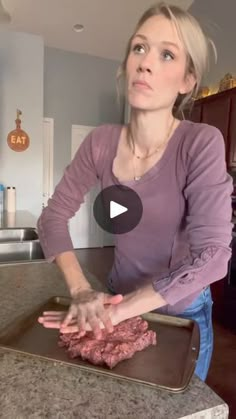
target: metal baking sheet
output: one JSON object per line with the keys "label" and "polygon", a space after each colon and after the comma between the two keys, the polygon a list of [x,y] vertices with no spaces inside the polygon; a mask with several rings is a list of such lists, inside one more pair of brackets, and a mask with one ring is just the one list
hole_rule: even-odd
{"label": "metal baking sheet", "polygon": [[171,316],[167,316],[154,313],[149,313],[142,316],[148,321],[150,329],[156,331],[157,335],[157,344],[135,354],[132,359],[126,360],[121,362],[111,370],[105,366],[95,366],[79,358],[74,359],[70,359],[67,354],[65,348],[58,347],[59,331],[45,328],[36,321],[43,311],[58,310],[66,310],[69,304],[70,299],[63,297],[54,297],[38,308],[32,313],[20,318],[0,332],[0,346],[15,351],[60,362],[89,371],[122,379],[141,383],[174,392],[180,392],[185,390],[193,374],[199,351],[199,330],[198,326],[194,321]]}

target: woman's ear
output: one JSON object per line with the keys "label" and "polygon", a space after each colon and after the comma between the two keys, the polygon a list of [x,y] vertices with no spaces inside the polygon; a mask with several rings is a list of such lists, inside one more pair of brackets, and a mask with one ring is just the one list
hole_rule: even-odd
{"label": "woman's ear", "polygon": [[183,86],[179,89],[179,93],[182,94],[186,94],[192,91],[194,88],[197,82],[195,75],[192,73],[188,73],[185,78],[184,83],[183,81]]}

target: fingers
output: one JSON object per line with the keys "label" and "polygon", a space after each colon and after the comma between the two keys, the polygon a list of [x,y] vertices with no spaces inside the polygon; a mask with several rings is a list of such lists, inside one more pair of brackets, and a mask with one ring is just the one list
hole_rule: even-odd
{"label": "fingers", "polygon": [[[60,329],[61,333],[69,333],[80,332],[81,336],[85,334],[88,327],[86,324],[86,320],[83,314],[82,313],[78,313],[77,318],[77,322],[75,318],[68,324],[62,323]],[[90,328],[89,328],[90,330],[92,329]]]}
{"label": "fingers", "polygon": [[72,303],[68,312],[56,311],[45,311],[42,316],[39,317],[38,321],[45,327],[59,329],[63,333],[69,333],[80,332],[84,335],[87,330],[92,330],[96,338],[99,339],[102,334],[101,329],[105,328],[108,332],[112,332],[113,330],[112,318],[110,317],[109,312],[104,306],[108,304],[113,311],[112,306],[119,304],[123,298],[122,294],[112,296],[112,295],[101,293],[96,293],[94,290],[94,294],[89,293],[87,296],[84,291],[83,295],[78,295],[76,300]]}
{"label": "fingers", "polygon": [[44,326],[45,328],[49,328],[58,329],[61,327],[61,321],[59,320],[51,320],[53,319],[48,320],[48,319],[43,317],[39,317],[38,320],[38,322]]}
{"label": "fingers", "polygon": [[96,338],[96,339],[100,339],[102,334],[101,332],[100,325],[100,321],[99,319],[94,312],[90,312],[88,315],[87,321],[90,325],[93,332]]}
{"label": "fingers", "polygon": [[101,320],[104,326],[108,333],[111,333],[113,331],[113,327],[112,322],[107,312],[108,311],[103,310],[99,310],[98,312],[98,316]]}
{"label": "fingers", "polygon": [[66,311],[44,311],[43,314],[44,315],[58,316],[63,314],[63,312],[65,317]]}
{"label": "fingers", "polygon": [[60,328],[61,323],[63,320],[65,316],[65,312],[43,312],[43,315],[38,318],[38,322],[47,328],[56,328],[56,329]]}
{"label": "fingers", "polygon": [[69,325],[69,322],[70,324],[72,320],[74,316],[73,317],[73,312],[72,308],[70,308],[63,322],[62,321],[62,325],[61,325],[63,328]]}
{"label": "fingers", "polygon": [[77,319],[77,323],[80,331],[86,333],[86,321],[85,316],[82,315],[82,313],[78,313]]}
{"label": "fingers", "polygon": [[64,312],[58,312],[54,314],[54,313],[47,312],[43,312],[43,315],[39,317],[42,317],[47,320],[50,321],[50,320],[55,321],[63,321],[66,315],[66,313]]}
{"label": "fingers", "polygon": [[104,304],[118,304],[123,300],[123,296],[120,294],[119,294],[112,296],[108,294],[104,294]]}
{"label": "fingers", "polygon": [[83,335],[87,332],[80,332],[79,329],[77,322],[72,324],[71,324],[67,326],[61,327],[60,328],[60,332],[64,334],[68,333],[72,333],[79,332],[79,336],[78,337],[84,336]]}
{"label": "fingers", "polygon": [[[74,318],[69,325],[62,327],[62,321],[64,317],[65,313],[58,313],[58,315],[51,316],[51,314],[46,315],[38,318],[38,322],[44,326],[45,328],[54,329],[60,329],[61,333],[70,333],[79,332],[80,330],[78,324]],[[85,330],[81,332],[80,337],[86,333],[86,328],[85,326]]]}

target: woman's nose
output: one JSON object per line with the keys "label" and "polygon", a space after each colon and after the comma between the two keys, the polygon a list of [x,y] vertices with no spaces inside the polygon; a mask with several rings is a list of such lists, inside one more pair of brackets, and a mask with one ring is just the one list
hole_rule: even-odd
{"label": "woman's nose", "polygon": [[139,73],[147,72],[152,73],[153,71],[153,62],[152,64],[153,58],[152,59],[151,54],[146,54],[140,61],[137,69]]}
{"label": "woman's nose", "polygon": [[140,73],[144,73],[147,72],[151,73],[151,68],[150,70],[149,66],[145,65],[143,65],[143,63],[139,65],[137,70],[139,74]]}

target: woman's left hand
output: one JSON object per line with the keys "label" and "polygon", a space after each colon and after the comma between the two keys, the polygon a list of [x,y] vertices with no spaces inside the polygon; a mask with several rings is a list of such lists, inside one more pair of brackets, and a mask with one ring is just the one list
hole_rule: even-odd
{"label": "woman's left hand", "polygon": [[[105,305],[106,309],[109,310],[108,313],[113,325],[113,326],[118,324],[122,321],[134,317],[161,307],[167,304],[160,294],[157,293],[153,288],[152,284],[147,284],[147,285],[128,294],[124,296],[123,300],[119,304],[115,305]],[[55,328],[60,329],[62,333],[68,333],[79,332],[79,329],[76,323],[76,319],[72,319],[69,325],[62,329],[61,328],[62,320],[63,322],[65,316],[65,312],[44,312],[42,317],[40,317],[38,321],[46,327],[49,328]],[[86,323],[86,331],[91,330],[90,325]],[[99,328],[103,329],[104,325],[101,323]],[[82,333],[85,334],[86,332]]]}
{"label": "woman's left hand", "polygon": [[[72,333],[79,332],[79,328],[78,323],[76,319],[72,319],[68,326],[61,328],[61,326],[67,314],[67,311],[46,311],[38,318],[38,322],[44,326],[45,328],[61,329],[61,330],[60,331],[64,333]],[[115,305],[110,305],[105,309],[109,311],[109,315],[111,319],[113,326],[119,323],[117,316],[117,312],[116,307]],[[87,324],[86,322],[86,331],[82,332],[81,336],[83,336],[86,332],[87,331],[92,331],[91,327],[88,322]],[[104,325],[101,321],[100,328],[103,329]]]}

